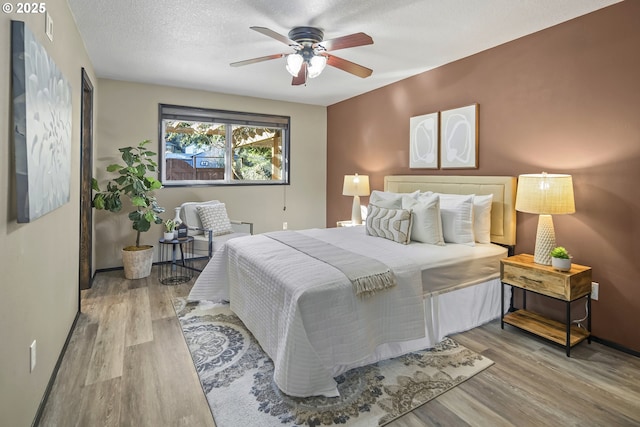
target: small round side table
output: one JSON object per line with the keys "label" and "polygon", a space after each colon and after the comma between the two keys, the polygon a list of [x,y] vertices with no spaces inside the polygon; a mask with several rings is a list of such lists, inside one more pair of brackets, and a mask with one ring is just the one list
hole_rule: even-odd
{"label": "small round side table", "polygon": [[189,236],[183,239],[179,239],[175,238],[171,240],[159,239],[160,249],[160,257],[159,261],[160,269],[159,279],[160,283],[167,285],[174,285],[188,282],[193,276],[193,269],[192,262],[194,250],[193,247],[194,241],[193,237]]}

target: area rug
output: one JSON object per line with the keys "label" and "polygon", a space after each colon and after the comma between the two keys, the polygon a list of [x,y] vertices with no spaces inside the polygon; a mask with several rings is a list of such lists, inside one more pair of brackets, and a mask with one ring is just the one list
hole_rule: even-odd
{"label": "area rug", "polygon": [[241,321],[229,308],[228,304],[207,302],[187,303],[182,297],[174,300],[174,306],[217,427],[261,426],[325,426],[338,425],[347,427],[384,425],[447,391],[493,364],[491,360],[469,350],[448,338],[432,349],[417,352],[349,371],[335,378],[341,396],[330,398],[324,397],[294,398],[281,393],[273,381],[273,363]]}

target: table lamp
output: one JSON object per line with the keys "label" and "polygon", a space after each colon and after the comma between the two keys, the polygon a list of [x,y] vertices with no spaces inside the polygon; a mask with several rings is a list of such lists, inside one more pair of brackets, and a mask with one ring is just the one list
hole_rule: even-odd
{"label": "table lamp", "polygon": [[360,205],[360,200],[359,196],[367,196],[370,194],[369,179],[368,175],[358,175],[357,173],[354,175],[345,175],[343,187],[343,195],[348,196],[353,196],[352,216],[351,218],[352,224],[362,224],[362,217]]}
{"label": "table lamp", "polygon": [[516,210],[521,212],[539,214],[534,255],[534,263],[546,265],[551,265],[550,251],[556,246],[552,214],[570,214],[575,212],[574,194],[571,175],[561,174],[548,174],[544,172],[540,174],[528,174],[520,175],[518,179],[516,202]]}

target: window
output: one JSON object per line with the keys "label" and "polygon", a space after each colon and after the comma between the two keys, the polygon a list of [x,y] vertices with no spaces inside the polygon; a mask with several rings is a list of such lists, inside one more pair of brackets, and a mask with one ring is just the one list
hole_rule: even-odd
{"label": "window", "polygon": [[159,151],[160,179],[164,186],[215,185],[244,185],[289,184],[289,117],[197,108],[159,104]]}

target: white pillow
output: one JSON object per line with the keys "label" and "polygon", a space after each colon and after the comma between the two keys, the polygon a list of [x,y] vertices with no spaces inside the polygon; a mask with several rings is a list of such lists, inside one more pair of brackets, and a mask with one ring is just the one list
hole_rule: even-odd
{"label": "white pillow", "polygon": [[491,243],[491,211],[493,194],[488,195],[474,196],[473,205],[473,228],[475,240],[476,242],[486,244]]}
{"label": "white pillow", "polygon": [[475,241],[473,229],[473,201],[474,195],[463,195],[439,194],[440,198],[440,208],[442,223],[444,241],[448,243],[455,243],[475,246]]}
{"label": "white pillow", "polygon": [[204,230],[213,230],[213,235],[218,236],[232,233],[233,231],[230,221],[227,214],[225,203],[219,203],[212,205],[203,205],[197,206],[197,211]]}
{"label": "white pillow", "polygon": [[412,193],[403,193],[387,192],[376,190],[372,190],[369,200],[369,203],[377,206],[392,209],[402,209],[402,196],[409,196],[415,199],[419,196],[420,192],[416,191]]}
{"label": "white pillow", "polygon": [[409,196],[402,197],[402,208],[412,210],[412,217],[411,240],[436,245],[445,245],[443,236],[442,225],[440,210],[440,200],[438,195],[425,196],[421,195],[420,199],[416,200]]}

